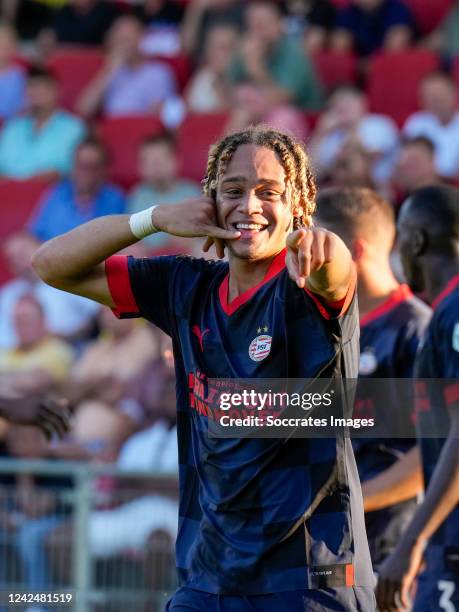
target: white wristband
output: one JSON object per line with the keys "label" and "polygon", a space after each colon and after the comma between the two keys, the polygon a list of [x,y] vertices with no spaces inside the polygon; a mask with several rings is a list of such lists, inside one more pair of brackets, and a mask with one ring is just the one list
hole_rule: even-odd
{"label": "white wristband", "polygon": [[153,225],[152,218],[152,214],[157,205],[154,205],[149,208],[144,210],[137,213],[132,214],[129,219],[129,223],[131,231],[135,237],[140,240],[151,234],[161,231]]}

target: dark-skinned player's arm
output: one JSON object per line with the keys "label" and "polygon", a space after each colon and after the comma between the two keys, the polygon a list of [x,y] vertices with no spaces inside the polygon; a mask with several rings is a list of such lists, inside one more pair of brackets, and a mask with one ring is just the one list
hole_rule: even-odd
{"label": "dark-skinned player's arm", "polygon": [[[113,308],[115,305],[109,291],[104,262],[109,257],[140,240],[132,233],[129,215],[111,215],[93,220],[43,244],[32,257],[32,266],[43,281],[59,289],[86,297]],[[150,219],[156,231],[163,231],[177,236],[188,237],[207,236],[223,240],[238,239],[240,232],[221,229],[217,225],[215,215],[215,205],[211,198],[202,197],[185,200],[180,204],[155,206]]]}
{"label": "dark-skinned player's arm", "polygon": [[306,288],[327,300],[333,302],[338,302],[346,297],[353,274],[353,266],[351,254],[341,238],[332,232],[319,227],[315,227],[308,229],[298,229],[289,234],[286,242],[287,250],[286,263],[291,279],[295,281],[300,288]]}
{"label": "dark-skinned player's arm", "polygon": [[389,610],[408,610],[411,587],[420,567],[426,541],[438,528],[459,502],[459,411],[450,411],[450,431],[433,474],[423,502],[417,510],[410,524],[406,530],[395,551],[384,561],[378,572],[379,576],[376,594],[379,607],[382,612]]}
{"label": "dark-skinned player's arm", "polygon": [[376,476],[362,483],[362,491],[364,502],[364,508],[365,512],[375,511],[416,497],[423,489],[423,480],[420,453],[418,446],[415,446],[407,452],[391,466]]}

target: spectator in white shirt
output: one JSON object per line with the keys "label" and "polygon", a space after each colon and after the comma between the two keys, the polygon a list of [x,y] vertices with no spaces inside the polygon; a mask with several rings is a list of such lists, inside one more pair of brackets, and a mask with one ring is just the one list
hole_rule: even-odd
{"label": "spectator in white shirt", "polygon": [[330,95],[325,112],[321,116],[312,136],[310,147],[315,164],[316,172],[321,178],[326,177],[334,166],[335,162],[341,151],[349,141],[358,142],[366,152],[371,162],[371,171],[373,180],[378,184],[387,182],[391,176],[396,159],[399,142],[399,135],[397,127],[391,119],[383,115],[373,114],[368,113],[368,105],[366,95],[354,86],[346,85],[339,87]]}
{"label": "spectator in white shirt", "polygon": [[164,104],[176,96],[176,85],[175,78],[170,68],[162,62],[154,61],[145,61],[141,54],[140,45],[144,31],[142,23],[132,16],[125,16],[118,19],[113,25],[108,34],[106,60],[101,70],[82,93],[77,103],[78,112],[86,117],[91,117],[101,110],[107,116],[134,115],[146,115],[160,112]]}
{"label": "spectator in white shirt", "polygon": [[40,304],[44,312],[47,327],[52,333],[65,339],[74,341],[85,338],[92,327],[94,319],[100,308],[97,304],[87,299],[58,290],[42,282],[33,271],[30,265],[30,258],[39,245],[38,241],[30,235],[18,233],[11,236],[6,240],[3,249],[9,269],[15,277],[0,288],[0,349],[7,349],[13,347],[18,342],[13,320],[15,306],[21,297],[26,294],[32,294]]}
{"label": "spectator in white shirt", "polygon": [[423,136],[431,140],[435,147],[437,172],[442,176],[448,178],[457,178],[459,174],[459,113],[457,109],[457,92],[454,80],[447,74],[440,72],[434,72],[425,77],[421,83],[419,92],[420,98],[420,103],[422,110],[411,115],[406,122],[403,129],[404,135],[410,138]]}

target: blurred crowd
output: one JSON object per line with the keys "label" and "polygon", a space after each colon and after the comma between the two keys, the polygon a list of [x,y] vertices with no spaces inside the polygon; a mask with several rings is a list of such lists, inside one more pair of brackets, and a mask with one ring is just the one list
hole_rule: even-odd
{"label": "blurred crowd", "polygon": [[[2,456],[114,463],[121,469],[177,474],[172,350],[166,337],[145,323],[132,320],[118,321],[109,310],[45,285],[34,274],[28,262],[38,244],[100,215],[136,212],[154,203],[170,204],[201,193],[200,183],[187,172],[187,161],[180,158],[181,129],[189,116],[223,115],[222,131],[240,129],[260,121],[291,131],[305,141],[319,186],[370,186],[382,194],[397,208],[408,193],[427,184],[459,182],[459,2],[384,0],[286,0],[282,2],[225,0],[145,0],[141,2],[90,0],[2,0],[0,14],[0,182],[42,180],[45,186],[24,224],[3,236],[3,265],[10,279],[0,287],[0,377],[8,376],[20,393],[59,392],[69,397],[74,418],[70,435],[46,445],[37,431],[0,424],[0,452]],[[30,588],[44,591],[49,581],[43,552],[51,535],[68,524],[68,513],[55,514],[56,499],[44,492],[40,479],[19,478],[17,505],[3,516],[0,528],[15,533]],[[90,545],[95,555],[114,554],[125,547],[140,547],[156,529],[175,537],[175,501],[146,492],[121,506],[93,512]],[[376,58],[383,56],[403,57],[418,51],[435,59],[417,81],[417,102],[403,120],[375,109],[367,86]],[[101,122],[132,116],[149,117],[161,126],[140,137],[136,151],[135,184],[117,183],[112,151],[99,127]],[[65,104],[62,77],[53,67],[53,58],[69,49],[84,67],[98,53],[95,68],[79,90]],[[129,250],[136,255],[183,252],[200,254],[201,242],[174,239],[158,234]],[[415,7],[430,5],[437,21],[426,27]],[[14,214],[15,201],[0,201],[0,223]],[[333,65],[353,65],[352,70],[327,78],[326,60]],[[141,531],[122,531],[124,518],[131,516]],[[387,97],[397,98],[390,79],[386,82]],[[193,151],[193,136],[187,150]]]}

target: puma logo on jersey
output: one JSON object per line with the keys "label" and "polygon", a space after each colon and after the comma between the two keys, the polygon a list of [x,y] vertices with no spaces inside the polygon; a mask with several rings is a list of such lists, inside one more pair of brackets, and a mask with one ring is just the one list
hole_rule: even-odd
{"label": "puma logo on jersey", "polygon": [[210,329],[204,329],[201,333],[201,329],[198,325],[194,325],[191,330],[193,334],[197,337],[200,345],[201,350],[203,353],[203,339],[206,334],[210,332]]}

